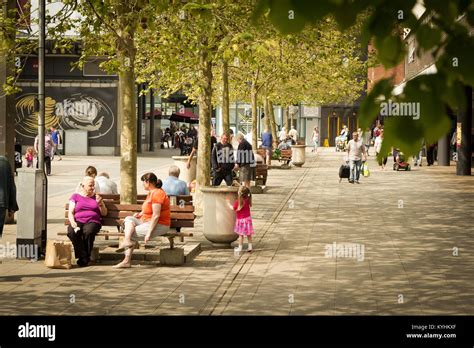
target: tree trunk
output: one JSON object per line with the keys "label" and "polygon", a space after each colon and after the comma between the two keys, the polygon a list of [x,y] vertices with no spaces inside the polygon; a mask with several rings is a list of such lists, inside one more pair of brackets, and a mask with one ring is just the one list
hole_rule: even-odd
{"label": "tree trunk", "polygon": [[271,130],[270,110],[269,105],[269,101],[267,96],[265,96],[264,101],[264,109],[265,119],[264,117],[265,125],[265,129],[263,130]]}
{"label": "tree trunk", "polygon": [[278,144],[276,126],[276,124],[274,112],[273,104],[270,100],[268,101],[269,117],[271,130],[272,134],[273,142],[273,148],[277,148]]}
{"label": "tree trunk", "polygon": [[284,126],[287,131],[289,130],[289,112],[287,104],[282,106],[283,112],[283,120]]}
{"label": "tree trunk", "polygon": [[255,152],[257,148],[257,125],[258,121],[257,106],[258,100],[257,102],[258,92],[255,83],[252,83],[251,90],[251,96],[252,118],[252,147]]}
{"label": "tree trunk", "polygon": [[198,186],[209,186],[210,180],[210,136],[211,132],[212,92],[212,63],[207,52],[203,51],[200,58],[200,63],[201,79],[202,83],[201,88],[201,93],[199,97],[199,122],[197,172],[197,182]]}
{"label": "tree trunk", "polygon": [[[128,50],[122,48],[117,50],[117,55],[122,68],[119,74],[119,112],[121,112],[121,152],[120,173],[121,177],[120,196],[122,204],[135,204],[137,195],[136,176],[137,178],[137,146],[136,142],[137,136],[137,128],[136,99],[135,86],[134,63],[134,57],[130,57]],[[133,47],[133,41],[130,40],[126,42]]]}
{"label": "tree trunk", "polygon": [[472,87],[466,85],[464,88],[464,93],[466,100],[466,104],[464,108],[458,110],[457,119],[457,138],[460,139],[460,144],[457,142],[457,152],[456,175],[471,175],[472,154],[471,150],[472,118]]}
{"label": "tree trunk", "polygon": [[293,107],[291,107],[291,111],[289,110],[290,121],[289,128],[286,130],[289,131],[294,125],[294,117],[295,113],[293,111]]}
{"label": "tree trunk", "polygon": [[193,204],[195,207],[195,214],[199,216],[203,216],[203,193],[199,188],[210,185],[210,172],[211,168],[210,159],[210,145],[212,101],[212,62],[207,52],[203,50],[201,53],[199,67],[200,71],[201,91],[199,97],[199,127],[198,140],[197,163],[197,172],[195,194],[193,200]]}
{"label": "tree trunk", "polygon": [[223,60],[222,71],[223,84],[222,107],[222,120],[223,132],[227,134],[230,128],[230,119],[229,96],[229,83],[228,68],[228,64],[227,60]]}
{"label": "tree trunk", "polygon": [[[14,68],[16,31],[14,25],[13,27],[5,29],[3,37],[5,50],[0,51],[0,154],[6,157],[10,163],[12,169],[14,170],[15,166],[14,158],[15,154],[15,119],[16,115],[15,106],[15,95],[6,95],[2,87],[7,78],[14,75]],[[15,18],[15,12],[11,11],[15,9],[16,1],[6,1],[2,6],[3,15],[6,20],[9,16],[11,20]]]}

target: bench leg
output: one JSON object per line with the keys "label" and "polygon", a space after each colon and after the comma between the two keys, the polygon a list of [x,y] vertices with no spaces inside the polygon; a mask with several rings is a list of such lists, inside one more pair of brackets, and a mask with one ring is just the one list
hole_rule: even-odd
{"label": "bench leg", "polygon": [[170,249],[173,249],[174,247],[174,237],[170,237],[169,239],[168,237],[170,244]]}

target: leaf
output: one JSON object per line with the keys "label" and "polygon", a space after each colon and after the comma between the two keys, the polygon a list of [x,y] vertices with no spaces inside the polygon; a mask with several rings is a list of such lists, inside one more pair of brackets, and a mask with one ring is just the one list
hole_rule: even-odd
{"label": "leaf", "polygon": [[472,26],[474,26],[474,9],[469,11],[468,11],[466,16],[468,23]]}
{"label": "leaf", "polygon": [[292,3],[294,8],[303,16],[309,21],[314,23],[324,18],[330,13],[336,9],[336,6],[333,1],[327,0],[320,0],[316,1],[312,0],[293,0]]}
{"label": "leaf", "polygon": [[463,85],[458,81],[454,81],[451,85],[447,85],[445,91],[442,95],[443,100],[453,109],[464,109],[466,106],[466,98],[465,100]]}
{"label": "leaf", "polygon": [[390,35],[385,37],[377,36],[375,38],[374,43],[377,50],[377,56],[380,61],[386,69],[397,65],[401,61],[402,61],[405,55],[405,50],[400,38],[398,36]]}
{"label": "leaf", "polygon": [[270,0],[270,9],[269,18],[272,23],[278,30],[284,34],[296,33],[302,30],[307,22],[306,18],[298,11],[296,9],[291,0]]}
{"label": "leaf", "polygon": [[385,154],[389,152],[392,147],[400,149],[404,153],[406,157],[414,155],[420,150],[422,143],[423,127],[422,129],[421,123],[417,122],[411,118],[405,117],[389,117],[384,120],[384,137],[380,154]]}
{"label": "leaf", "polygon": [[360,119],[361,127],[364,128],[370,126],[378,114],[380,110],[380,105],[381,97],[389,94],[392,87],[389,79],[382,79],[374,86],[372,90],[363,101],[360,108]]}
{"label": "leaf", "polygon": [[270,0],[258,0],[255,8],[252,14],[252,15],[251,19],[254,25],[255,25],[259,18],[269,9],[270,5]]}
{"label": "leaf", "polygon": [[429,25],[421,25],[416,31],[416,37],[419,44],[423,49],[428,50],[435,46],[436,45],[441,41],[441,32],[440,30],[436,28],[432,28],[431,29]]}
{"label": "leaf", "polygon": [[474,70],[471,63],[474,62],[474,41],[468,37],[457,37],[456,39],[452,39],[446,47],[446,53],[447,59],[445,67],[450,73],[459,75],[460,78],[467,84],[474,86]]}

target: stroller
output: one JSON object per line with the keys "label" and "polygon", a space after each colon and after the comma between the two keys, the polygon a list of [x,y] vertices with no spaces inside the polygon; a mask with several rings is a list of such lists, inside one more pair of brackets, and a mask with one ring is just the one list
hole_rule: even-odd
{"label": "stroller", "polygon": [[405,155],[397,149],[396,150],[395,148],[393,153],[394,159],[393,170],[399,171],[400,170],[410,171],[411,170],[410,165],[407,161],[406,163]]}

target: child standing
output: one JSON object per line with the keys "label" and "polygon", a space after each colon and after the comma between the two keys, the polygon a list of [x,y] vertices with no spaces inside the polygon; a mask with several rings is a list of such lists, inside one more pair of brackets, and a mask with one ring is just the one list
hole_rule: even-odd
{"label": "child standing", "polygon": [[250,252],[252,251],[252,236],[254,232],[252,220],[250,212],[251,202],[251,197],[249,188],[245,186],[240,186],[238,193],[238,199],[234,203],[232,207],[236,214],[236,220],[235,227],[234,231],[239,235],[239,246],[233,250],[237,252],[242,251],[242,248],[244,236],[246,236],[248,240],[248,246],[247,251]]}
{"label": "child standing", "polygon": [[33,147],[28,147],[26,151],[25,158],[27,162],[27,166],[28,168],[33,167],[34,151]]}

